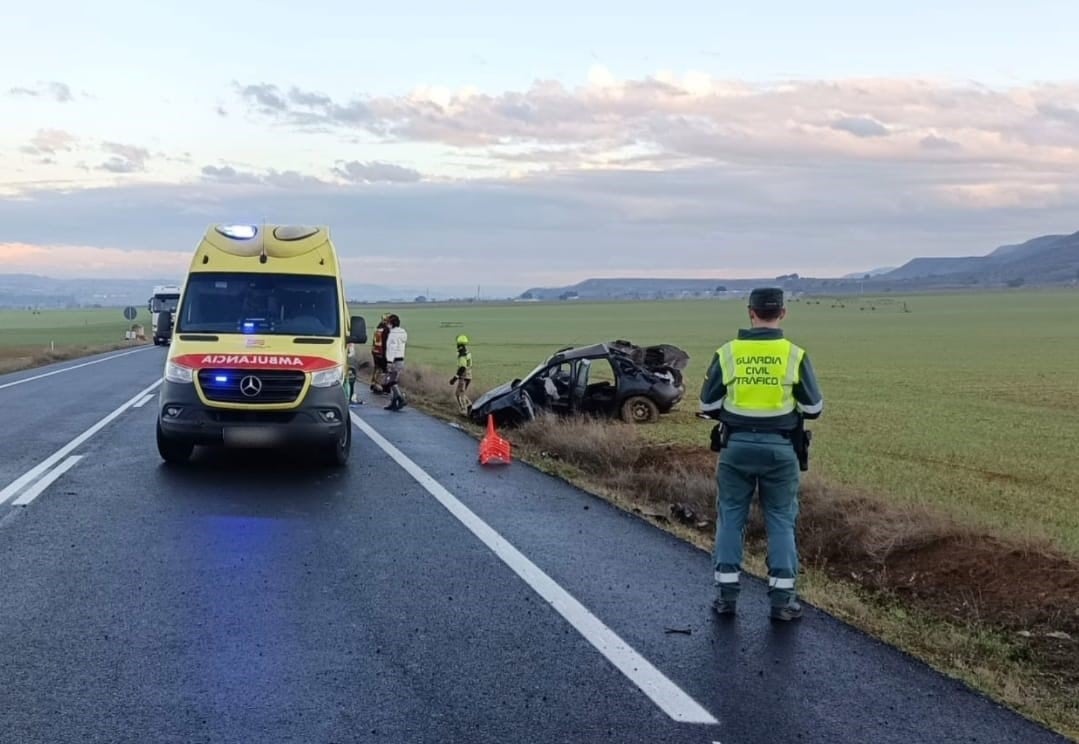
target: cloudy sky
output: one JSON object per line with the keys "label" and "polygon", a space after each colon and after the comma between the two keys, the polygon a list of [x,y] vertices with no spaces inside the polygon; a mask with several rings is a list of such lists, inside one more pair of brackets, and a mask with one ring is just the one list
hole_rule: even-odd
{"label": "cloudy sky", "polygon": [[853,0],[767,3],[546,2],[512,14],[511,3],[472,2],[447,15],[444,3],[375,4],[341,0],[109,1],[82,4],[37,0],[6,9],[0,63],[0,271],[69,276],[178,276],[207,223],[256,221],[330,224],[353,281],[433,287],[482,283],[515,287],[567,283],[595,275],[747,277],[796,272],[820,277],[900,263],[917,254],[964,255],[1045,233],[1079,231],[1079,62],[1074,43],[1079,4],[1066,0],[906,2],[881,12]]}

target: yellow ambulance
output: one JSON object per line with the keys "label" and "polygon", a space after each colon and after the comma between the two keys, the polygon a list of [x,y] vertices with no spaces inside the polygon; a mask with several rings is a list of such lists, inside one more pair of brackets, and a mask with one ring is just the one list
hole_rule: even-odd
{"label": "yellow ambulance", "polygon": [[186,462],[197,444],[242,447],[298,446],[317,450],[317,457],[326,464],[346,465],[351,447],[351,425],[346,388],[349,343],[366,343],[365,319],[349,315],[337,252],[325,227],[254,225],[220,225],[209,228],[196,249],[182,293],[159,396],[157,443],[160,456],[168,463]]}

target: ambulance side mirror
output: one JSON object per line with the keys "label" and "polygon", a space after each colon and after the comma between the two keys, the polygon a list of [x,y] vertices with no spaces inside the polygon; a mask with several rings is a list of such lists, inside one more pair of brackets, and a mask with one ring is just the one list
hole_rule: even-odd
{"label": "ambulance side mirror", "polygon": [[355,344],[365,344],[367,340],[366,320],[361,316],[352,316],[350,320],[350,329],[348,341]]}

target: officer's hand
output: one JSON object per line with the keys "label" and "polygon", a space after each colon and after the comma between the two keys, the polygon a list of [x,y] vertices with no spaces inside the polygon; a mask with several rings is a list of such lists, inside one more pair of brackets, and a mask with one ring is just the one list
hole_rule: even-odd
{"label": "officer's hand", "polygon": [[450,381],[449,385],[454,385],[458,382],[458,378],[457,377],[453,377]]}

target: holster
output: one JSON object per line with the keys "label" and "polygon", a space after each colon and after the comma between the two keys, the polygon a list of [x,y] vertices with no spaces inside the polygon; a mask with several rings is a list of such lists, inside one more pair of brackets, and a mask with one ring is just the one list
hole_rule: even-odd
{"label": "holster", "polygon": [[802,472],[808,471],[809,456],[809,452],[812,436],[812,432],[806,429],[804,425],[804,419],[799,416],[798,425],[791,433],[791,440],[799,462],[799,467]]}
{"label": "holster", "polygon": [[719,452],[726,447],[729,441],[731,432],[729,427],[725,426],[723,422],[718,422],[713,428],[711,432],[711,438],[710,449],[714,452]]}

